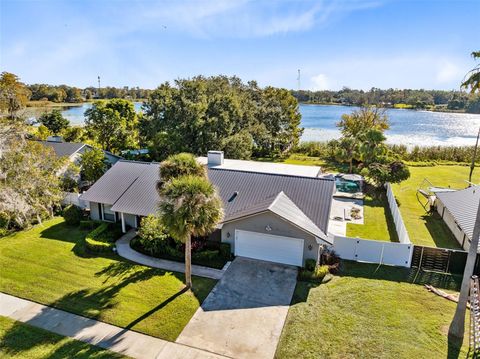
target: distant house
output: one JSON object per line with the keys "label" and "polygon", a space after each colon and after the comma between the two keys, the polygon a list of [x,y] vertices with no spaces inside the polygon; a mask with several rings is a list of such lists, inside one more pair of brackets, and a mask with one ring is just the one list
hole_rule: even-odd
{"label": "distant house", "polygon": [[437,192],[435,202],[437,210],[463,249],[468,251],[473,234],[477,211],[480,201],[480,186],[473,186],[463,190],[443,192]]}
{"label": "distant house", "polygon": [[[93,149],[93,147],[89,145],[84,143],[64,142],[62,137],[58,136],[51,136],[45,141],[36,141],[43,145],[52,149],[58,157],[68,157],[70,161],[78,165],[80,164],[81,155],[86,152]],[[122,158],[107,151],[104,151],[105,157],[110,166],[114,164]]]}
{"label": "distant house", "polygon": [[[230,243],[232,251],[235,255],[300,266],[309,258],[317,259],[320,245],[333,243],[327,235],[328,223],[335,183],[332,179],[318,177],[318,168],[307,173],[303,166],[288,165],[276,166],[269,164],[261,166],[249,161],[243,161],[236,168],[232,168],[232,162],[223,159],[223,152],[211,151],[206,159],[199,159],[207,166],[208,178],[217,188],[223,202],[225,215],[223,222],[218,224],[217,230],[211,235],[211,239]],[[109,170],[86,192],[80,198],[89,202],[92,219],[114,222],[121,222],[123,231],[129,228],[137,228],[143,216],[157,213],[159,198],[156,188],[159,177],[160,163],[152,163],[120,160]],[[243,162],[250,162],[249,167]],[[228,168],[221,164],[228,164]]]}

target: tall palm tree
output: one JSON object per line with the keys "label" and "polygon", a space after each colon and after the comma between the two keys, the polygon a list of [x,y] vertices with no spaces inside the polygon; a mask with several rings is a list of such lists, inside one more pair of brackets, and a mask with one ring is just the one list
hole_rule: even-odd
{"label": "tall palm tree", "polygon": [[207,235],[215,230],[217,224],[222,220],[223,216],[222,203],[216,192],[215,187],[205,178],[197,176],[187,175],[172,179],[165,183],[161,191],[161,198],[159,206],[159,212],[162,223],[173,238],[185,244],[185,282],[187,288],[192,288],[191,271],[191,236],[203,236]]}
{"label": "tall palm tree", "polygon": [[162,162],[160,166],[160,177],[159,188],[171,179],[186,175],[192,175],[202,177],[206,177],[206,174],[204,166],[198,162],[196,158],[190,153],[181,153],[172,155]]}
{"label": "tall palm tree", "polygon": [[[473,68],[466,76],[464,80],[461,85],[462,87],[466,89],[470,88],[471,93],[480,92],[480,64],[479,64]],[[475,51],[471,53],[471,54],[474,59],[480,60],[480,51]]]}

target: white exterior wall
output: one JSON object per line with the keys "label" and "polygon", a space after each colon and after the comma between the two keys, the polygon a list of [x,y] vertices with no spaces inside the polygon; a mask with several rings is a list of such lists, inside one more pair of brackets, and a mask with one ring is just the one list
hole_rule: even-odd
{"label": "white exterior wall", "polygon": [[99,211],[98,204],[97,202],[89,202],[90,210],[90,216],[92,220],[101,220],[101,215]]}
{"label": "white exterior wall", "polygon": [[469,250],[469,246],[470,242],[469,239],[457,224],[454,218],[448,210],[444,205],[442,201],[437,197],[436,201],[436,205],[437,211],[451,231],[461,247],[464,241],[463,249],[467,251]]}
{"label": "white exterior wall", "polygon": [[[267,212],[224,224],[221,231],[222,242],[226,242],[230,244],[232,253],[234,253],[235,239],[235,229],[274,235],[304,239],[303,263],[307,259],[317,259],[318,251],[319,247],[314,236],[309,234],[290,223],[285,221],[273,213]],[[271,229],[271,231],[266,231],[267,224]],[[312,249],[308,249],[310,245]],[[227,235],[229,232],[230,236]]]}

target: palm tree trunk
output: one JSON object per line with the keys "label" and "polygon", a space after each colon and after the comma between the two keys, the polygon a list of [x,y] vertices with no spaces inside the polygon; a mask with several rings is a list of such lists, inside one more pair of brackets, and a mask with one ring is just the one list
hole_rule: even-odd
{"label": "palm tree trunk", "polygon": [[191,237],[189,234],[185,242],[185,283],[187,288],[192,288],[191,267]]}
{"label": "palm tree trunk", "polygon": [[458,339],[460,344],[463,339],[464,335],[466,306],[469,294],[470,279],[473,274],[477,256],[480,232],[480,205],[479,205],[472,239],[470,245],[462,282],[459,298],[454,317],[450,325],[449,332],[449,336],[452,336]]}

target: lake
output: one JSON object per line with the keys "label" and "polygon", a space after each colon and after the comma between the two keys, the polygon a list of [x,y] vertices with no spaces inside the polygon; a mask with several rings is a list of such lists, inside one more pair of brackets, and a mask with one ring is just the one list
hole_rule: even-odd
{"label": "lake", "polygon": [[[391,123],[391,128],[386,133],[388,143],[403,144],[408,146],[419,145],[474,145],[477,133],[480,126],[480,114],[464,114],[395,109],[388,109],[387,114]],[[340,133],[335,125],[344,113],[351,113],[356,107],[332,105],[320,105],[300,104],[300,111],[302,115],[302,126],[305,130],[301,141],[324,141],[340,137]],[[79,106],[64,108],[63,115],[70,120],[72,124],[82,124],[84,120],[84,111],[92,106],[89,102]],[[141,103],[135,103],[135,107],[139,112],[141,109]]]}

